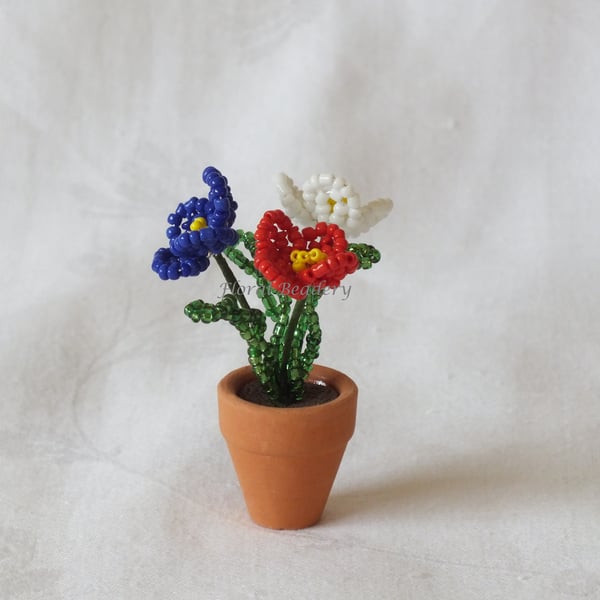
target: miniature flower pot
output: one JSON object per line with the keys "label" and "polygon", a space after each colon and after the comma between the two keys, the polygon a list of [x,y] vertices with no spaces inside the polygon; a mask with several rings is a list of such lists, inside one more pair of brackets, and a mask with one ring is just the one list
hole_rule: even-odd
{"label": "miniature flower pot", "polygon": [[357,401],[357,387],[349,377],[333,369],[315,365],[308,381],[321,382],[333,387],[340,394],[333,400],[316,406],[278,408],[256,404],[238,397],[238,391],[255,377],[250,367],[239,368],[222,379],[218,386],[219,418],[221,431],[227,443],[251,518],[259,525],[274,529],[299,529],[311,526],[320,520],[347,444],[354,432]]}

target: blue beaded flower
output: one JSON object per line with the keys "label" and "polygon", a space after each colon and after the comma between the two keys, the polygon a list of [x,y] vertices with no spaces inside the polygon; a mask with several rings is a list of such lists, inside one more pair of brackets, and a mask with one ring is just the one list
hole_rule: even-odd
{"label": "blue beaded flower", "polygon": [[184,203],[180,203],[175,212],[170,214],[168,218],[169,226],[165,232],[169,241],[169,248],[161,248],[156,251],[151,268],[164,280],[176,280],[180,277],[195,276],[209,267],[209,255],[220,254],[226,247],[235,245],[238,241],[238,234],[232,227],[235,220],[237,205],[233,198],[226,178],[215,167],[207,167],[203,173],[202,179],[210,188],[207,199],[194,197]]}

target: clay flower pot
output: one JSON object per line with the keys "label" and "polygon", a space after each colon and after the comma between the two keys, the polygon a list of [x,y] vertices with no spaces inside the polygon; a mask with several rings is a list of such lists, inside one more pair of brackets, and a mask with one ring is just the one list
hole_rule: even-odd
{"label": "clay flower pot", "polygon": [[218,385],[219,418],[221,431],[227,443],[251,518],[259,525],[274,529],[300,529],[316,524],[321,517],[347,444],[354,432],[357,401],[357,386],[349,377],[333,369],[315,365],[308,379],[325,383],[338,390],[339,396],[331,401],[317,406],[279,408],[260,405],[242,399],[237,394],[246,383],[255,377],[249,366],[233,371],[222,379]]}

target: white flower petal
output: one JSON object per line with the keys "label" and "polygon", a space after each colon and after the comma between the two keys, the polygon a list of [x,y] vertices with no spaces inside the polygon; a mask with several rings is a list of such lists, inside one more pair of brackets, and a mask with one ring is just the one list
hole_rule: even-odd
{"label": "white flower petal", "polygon": [[334,214],[331,215],[329,219],[329,223],[333,223],[336,224],[342,228],[344,228],[344,226],[347,220],[347,216],[334,213]]}
{"label": "white flower petal", "polygon": [[346,222],[344,230],[351,235],[357,235],[361,233],[360,228],[362,223],[360,220],[348,218]]}
{"label": "white flower petal", "polygon": [[315,212],[317,216],[319,221],[329,221],[329,217],[331,213],[329,206],[317,205]]}
{"label": "white flower petal", "polygon": [[302,194],[290,177],[283,173],[279,173],[275,178],[275,182],[279,191],[280,201],[286,210],[287,214],[296,218],[302,223],[307,225],[313,223],[313,217],[305,206]]}
{"label": "white flower petal", "polygon": [[333,206],[333,211],[334,215],[347,215],[349,211],[348,206],[343,202],[338,202]]}
{"label": "white flower petal", "polygon": [[370,202],[367,206],[373,213],[377,217],[377,222],[384,218],[392,211],[393,203],[391,199],[384,198],[380,198]]}
{"label": "white flower petal", "polygon": [[350,196],[355,194],[354,190],[353,189],[350,185],[346,185],[340,189],[340,193],[341,197],[343,197],[347,198]]}
{"label": "white flower petal", "polygon": [[359,198],[358,194],[355,194],[347,196],[347,206],[350,208],[359,208],[361,205],[360,200],[360,196]]}
{"label": "white flower petal", "polygon": [[337,176],[334,180],[332,185],[332,189],[334,189],[338,190],[345,186],[346,184],[345,180],[342,178],[337,178]]}
{"label": "white flower petal", "polygon": [[365,225],[365,231],[372,227],[389,214],[393,205],[391,199],[378,199],[371,202],[363,208],[363,221]]}
{"label": "white flower petal", "polygon": [[330,187],[334,181],[335,177],[333,174],[321,174],[317,176],[318,178],[318,182],[319,186],[324,187]]}
{"label": "white flower petal", "polygon": [[317,195],[315,199],[315,202],[317,206],[325,206],[325,205],[329,206],[329,198],[330,200],[329,194],[326,193],[322,191],[320,191]]}
{"label": "white flower petal", "polygon": [[276,180],[279,189],[281,202],[289,216],[294,217],[304,225],[313,225],[319,221],[338,224],[348,235],[358,235],[365,232],[382,219],[389,214],[393,205],[390,199],[379,198],[365,205],[361,203],[360,196],[343,178],[330,174],[313,174],[299,189],[287,175],[280,174]]}

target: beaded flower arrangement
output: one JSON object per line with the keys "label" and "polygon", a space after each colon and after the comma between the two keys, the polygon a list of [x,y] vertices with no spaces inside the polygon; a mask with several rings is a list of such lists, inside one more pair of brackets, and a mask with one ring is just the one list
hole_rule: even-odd
{"label": "beaded flower arrangement", "polygon": [[[388,199],[379,199],[363,205],[358,195],[343,179],[330,175],[314,175],[299,189],[288,176],[281,174],[277,181],[281,202],[288,214],[280,210],[269,210],[263,216],[254,232],[233,229],[237,207],[226,178],[215,167],[207,167],[203,173],[203,181],[210,188],[206,198],[194,197],[178,206],[168,217],[169,226],[166,231],[170,247],[157,249],[151,267],[164,281],[199,275],[209,267],[211,258],[215,260],[223,274],[229,291],[216,304],[197,299],[186,306],[184,312],[194,322],[212,323],[222,320],[232,323],[248,346],[248,361],[273,406],[290,406],[302,399],[304,383],[319,352],[321,329],[316,308],[321,297],[340,286],[342,279],[359,269],[368,269],[380,260],[380,252],[371,245],[347,242],[347,236],[365,232],[390,212],[393,203]],[[228,262],[256,280],[256,293],[263,306],[262,310],[250,306]],[[305,226],[301,229],[293,223],[292,218]]]}

